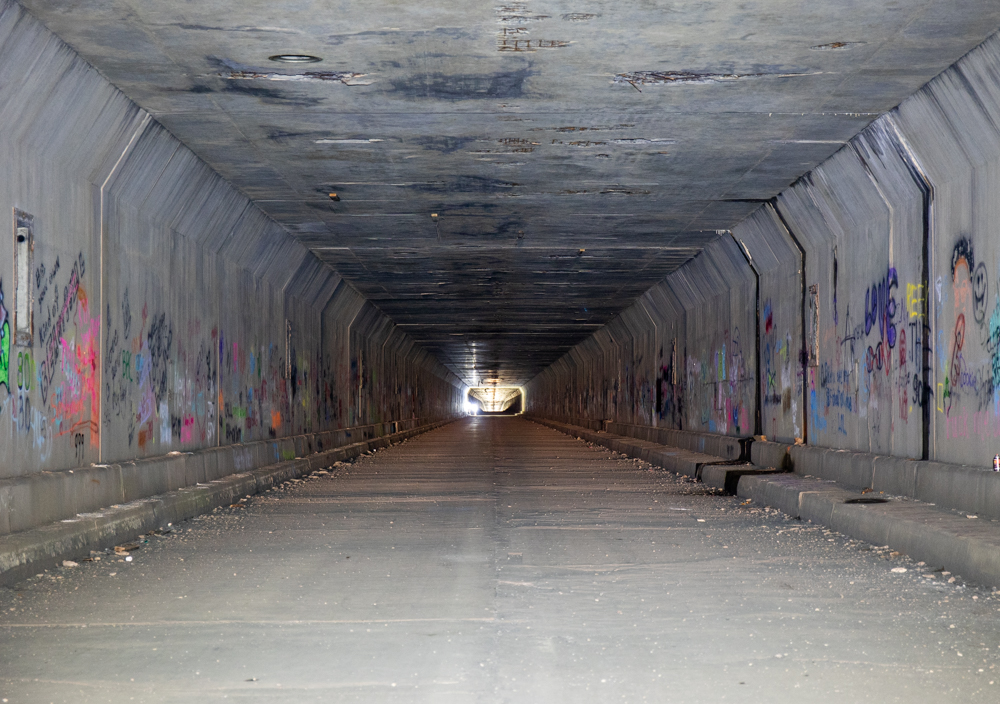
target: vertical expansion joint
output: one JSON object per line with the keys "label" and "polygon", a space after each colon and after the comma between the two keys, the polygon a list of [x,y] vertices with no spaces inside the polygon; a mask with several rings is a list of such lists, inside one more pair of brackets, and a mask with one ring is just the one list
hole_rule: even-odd
{"label": "vertical expansion joint", "polygon": [[807,331],[808,289],[806,271],[806,251],[778,207],[777,197],[771,199],[769,204],[795,246],[798,250],[801,258],[800,276],[801,296],[801,342],[800,361],[802,368],[802,417],[803,421],[802,430],[802,436],[803,442],[809,443],[809,423],[808,414],[809,404],[808,385],[807,381],[809,360],[808,356]]}
{"label": "vertical expansion joint", "polygon": [[[99,242],[99,312],[103,312],[106,304],[104,259],[105,259],[107,228],[105,202],[105,189],[139,138],[152,120],[151,114],[145,113],[142,119],[125,147],[99,188],[99,230],[98,234]],[[98,428],[98,463],[102,463],[104,459],[104,415],[103,404],[97,420]],[[99,324],[99,346],[102,371],[105,354],[105,323]]]}
{"label": "vertical expansion joint", "polygon": [[752,256],[742,240],[737,240],[732,231],[727,231],[743,255],[755,278],[755,314],[754,318],[755,340],[754,360],[755,368],[755,402],[754,435],[759,437],[762,433],[762,379],[760,366],[760,318],[761,314],[760,299],[760,274],[753,262]]}
{"label": "vertical expansion joint", "polygon": [[934,190],[931,182],[921,165],[908,141],[891,114],[886,120],[892,131],[892,144],[912,179],[921,192],[923,203],[922,224],[923,230],[921,283],[925,292],[922,298],[921,311],[923,318],[923,343],[921,348],[922,380],[921,399],[922,421],[922,443],[921,460],[931,460],[931,444],[933,437],[933,417],[932,406],[933,396],[931,382],[932,361],[930,341],[933,340],[930,322],[930,275],[932,250],[930,244]]}

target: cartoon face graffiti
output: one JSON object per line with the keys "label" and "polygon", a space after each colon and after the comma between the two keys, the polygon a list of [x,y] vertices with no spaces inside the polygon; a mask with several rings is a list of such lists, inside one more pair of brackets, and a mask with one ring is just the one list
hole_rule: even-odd
{"label": "cartoon face graffiti", "polygon": [[988,293],[988,276],[984,262],[980,262],[972,276],[972,281],[974,312],[975,320],[981,325],[984,321],[986,317],[986,300]]}

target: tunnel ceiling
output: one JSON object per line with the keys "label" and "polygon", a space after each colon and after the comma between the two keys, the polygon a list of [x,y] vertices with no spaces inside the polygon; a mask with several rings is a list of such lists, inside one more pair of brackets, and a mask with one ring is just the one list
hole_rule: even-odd
{"label": "tunnel ceiling", "polygon": [[[739,220],[827,157],[882,112],[893,107],[1000,27],[1000,4],[992,0],[899,2],[767,0],[744,2],[656,2],[648,0],[526,0],[477,4],[459,0],[320,2],[77,0],[27,0],[23,4],[125,92],[470,384],[486,379],[523,384]],[[296,65],[268,60],[276,54],[310,54],[323,61]]]}

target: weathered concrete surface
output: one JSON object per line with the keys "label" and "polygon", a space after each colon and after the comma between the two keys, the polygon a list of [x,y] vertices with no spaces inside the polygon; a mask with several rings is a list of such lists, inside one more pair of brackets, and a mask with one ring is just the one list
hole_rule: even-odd
{"label": "weathered concrete surface", "polygon": [[[996,519],[962,512],[907,498],[846,490],[835,482],[791,474],[778,476],[746,476],[739,479],[738,495],[762,505],[779,508],[789,516],[817,523],[856,538],[887,546],[911,557],[963,575],[982,584],[1000,587],[1000,527]],[[856,503],[881,499],[887,503]]]}
{"label": "weathered concrete surface", "polygon": [[[531,416],[534,422],[682,475],[702,481],[707,486],[779,509],[789,516],[814,522],[840,531],[852,537],[886,545],[917,560],[932,562],[988,585],[1000,586],[1000,502],[993,500],[994,487],[1000,484],[1000,475],[975,469],[807,446],[783,446],[777,443],[754,443],[749,446],[751,457],[775,459],[771,467],[731,461]],[[897,492],[883,487],[899,488],[901,483],[886,480],[891,471],[917,477],[914,486],[924,486],[924,491]],[[870,500],[874,498],[887,500],[886,504],[857,504],[858,499]],[[872,465],[882,468],[879,481],[872,481]],[[984,509],[981,513],[968,513],[970,505]],[[807,474],[811,467],[823,468],[814,475]],[[982,517],[982,523],[968,522]]]}
{"label": "weathered concrete surface", "polygon": [[714,433],[682,430],[621,422],[612,420],[595,420],[587,418],[567,416],[543,416],[528,412],[524,416],[538,422],[557,422],[590,430],[631,437],[700,453],[714,455],[726,460],[749,460],[753,438],[718,435]]}
{"label": "weathered concrete surface", "polygon": [[[631,437],[627,437],[603,431],[596,431],[574,425],[537,417],[528,417],[532,421],[578,438],[648,462],[657,467],[696,479],[701,479],[703,471],[706,467],[715,464],[730,464],[735,461],[717,456]],[[740,465],[746,464],[735,460]]]}
{"label": "weathered concrete surface", "polygon": [[[1000,249],[991,224],[996,220],[1000,145],[995,126],[1000,118],[1000,37],[994,35],[845,143],[844,147],[730,230],[731,239],[708,244],[696,258],[647,291],[633,305],[526,384],[527,411],[552,418],[574,417],[766,437],[770,440],[910,460],[926,460],[988,469],[1000,446],[1000,301],[997,265]],[[927,489],[974,502],[980,494],[942,472]],[[895,465],[888,482],[912,481],[904,463]],[[867,458],[857,457],[858,476],[865,475]]]}
{"label": "weathered concrete surface", "polygon": [[703,467],[700,478],[706,486],[722,490],[725,494],[736,495],[738,491],[738,486],[741,479],[747,476],[756,476],[786,473],[785,471],[777,468],[763,468],[746,464],[734,465],[720,464],[718,465],[707,465]]}
{"label": "weathered concrete surface", "polygon": [[[8,214],[0,249],[0,329],[0,480],[48,472],[118,463],[131,464],[128,492],[166,490],[146,459],[231,445],[272,442],[370,424],[443,419],[461,411],[462,383],[379,310],[169,133],[15,2],[0,0],[0,106],[0,208]],[[35,518],[18,509],[11,531],[81,509],[76,497],[101,491],[89,484],[64,493]],[[48,477],[37,481],[51,498],[65,485]],[[0,517],[6,513],[9,484],[0,490]]]}
{"label": "weathered concrete surface", "polygon": [[943,507],[994,519],[1000,519],[1000,474],[981,466],[969,466],[942,462],[926,461],[814,446],[753,441],[750,454],[752,462],[759,466],[780,468],[804,476],[833,481],[846,490],[872,490],[916,499]]}
{"label": "weathered concrete surface", "polygon": [[[359,3],[176,2],[22,0],[28,8],[174,134],[339,272],[468,383],[495,376],[512,385],[523,384],[713,240],[830,155],[881,113],[892,108],[985,39],[1000,23],[1000,9],[993,0],[793,3],[783,0],[732,3],[522,0],[485,3],[378,0]],[[275,63],[270,55],[307,52],[323,60],[312,65]],[[744,329],[743,347],[753,348],[753,335]]]}
{"label": "weathered concrete surface", "polygon": [[12,584],[49,566],[61,564],[62,560],[85,557],[93,550],[105,549],[130,540],[147,531],[161,529],[173,522],[184,520],[203,514],[217,507],[231,504],[242,497],[254,495],[286,480],[309,474],[333,463],[352,459],[364,453],[383,448],[445,424],[448,420],[433,423],[312,452],[296,454],[262,466],[246,467],[251,471],[229,472],[223,478],[208,477],[162,494],[142,493],[142,498],[117,504],[107,501],[100,510],[91,510],[38,528],[0,537],[0,584]]}
{"label": "weathered concrete surface", "polygon": [[92,465],[58,472],[44,472],[8,479],[0,479],[0,536],[19,532],[119,503],[131,502],[155,495],[219,479],[235,473],[252,471],[273,464],[336,448],[357,445],[376,438],[391,436],[423,427],[433,427],[441,422],[430,419],[408,419],[265,441],[250,442],[182,453],[178,452],[121,463]]}
{"label": "weathered concrete surface", "polygon": [[342,469],[183,525],[180,535],[150,538],[129,563],[114,557],[52,572],[0,593],[0,691],[10,702],[187,701],[490,702],[833,702],[995,701],[1000,637],[996,596],[864,544],[709,491],[685,478],[662,473],[518,418],[474,418],[422,435]]}

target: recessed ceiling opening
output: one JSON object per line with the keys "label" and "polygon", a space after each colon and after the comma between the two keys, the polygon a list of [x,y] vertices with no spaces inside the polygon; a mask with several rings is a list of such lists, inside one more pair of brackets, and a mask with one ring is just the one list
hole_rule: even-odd
{"label": "recessed ceiling opening", "polygon": [[494,387],[477,387],[469,389],[467,397],[467,405],[471,414],[482,415],[516,415],[523,412],[523,391],[518,387]]}
{"label": "recessed ceiling opening", "polygon": [[279,54],[270,56],[269,60],[277,62],[288,63],[314,63],[322,61],[322,58],[317,56],[302,54]]}

